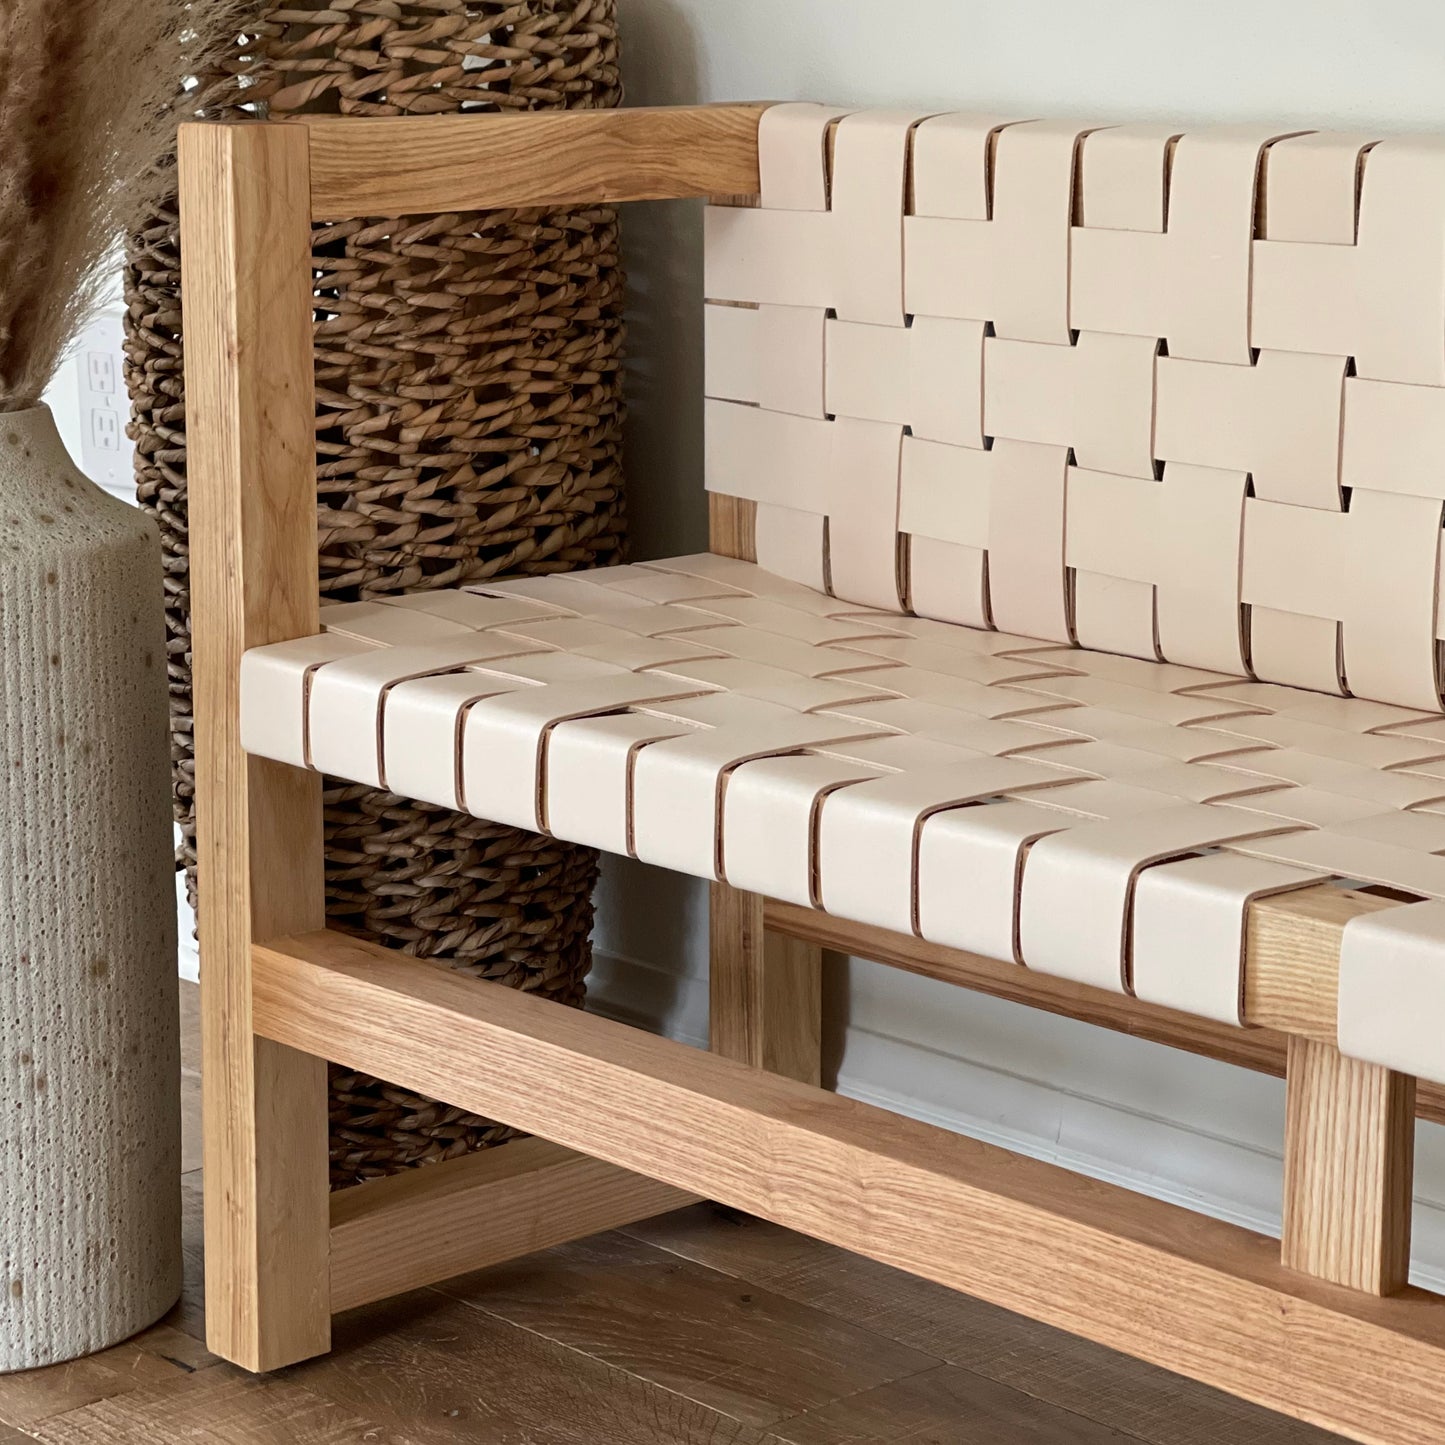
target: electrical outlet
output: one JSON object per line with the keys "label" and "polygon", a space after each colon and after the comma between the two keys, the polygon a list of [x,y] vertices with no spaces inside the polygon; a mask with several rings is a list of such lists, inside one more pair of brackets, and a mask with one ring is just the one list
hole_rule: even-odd
{"label": "electrical outlet", "polygon": [[130,404],[120,384],[123,353],[123,329],[119,313],[106,312],[97,317],[80,339],[73,363],[76,375],[81,469],[94,481],[126,500],[134,501],[133,447],[125,434]]}
{"label": "electrical outlet", "polygon": [[119,414],[115,411],[92,406],[89,413],[89,444],[100,451],[114,452],[118,451],[121,431]]}
{"label": "electrical outlet", "polygon": [[116,368],[115,357],[107,351],[90,350],[85,353],[86,373],[86,382],[90,391],[103,395],[113,395],[116,390]]}

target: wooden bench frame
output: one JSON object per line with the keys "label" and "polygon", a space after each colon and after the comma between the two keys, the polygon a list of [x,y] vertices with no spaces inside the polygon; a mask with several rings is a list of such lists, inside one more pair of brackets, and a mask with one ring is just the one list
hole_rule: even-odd
{"label": "wooden bench frame", "polygon": [[[1363,1441],[1422,1445],[1445,1437],[1445,1300],[1407,1287],[1415,1113],[1445,1120],[1445,1091],[1341,1056],[1335,1045],[1339,944],[1344,921],[1385,900],[1321,887],[1254,904],[1249,925],[1244,1032],[715,884],[712,896],[711,1055],[324,930],[321,778],[243,752],[238,733],[238,665],[244,649],[318,632],[310,248],[311,220],[475,208],[706,197],[744,203],[758,189],[758,105],[517,116],[332,120],[183,127],[180,146],[188,381],[200,857],[208,1333],[214,1351],[252,1370],[271,1370],[329,1349],[331,1313],[709,1196]],[[850,953],[1289,1078],[1283,1249],[1267,1238],[828,1093],[818,1086],[824,950]],[[518,1126],[539,1137],[330,1197],[327,1176],[327,1058]],[[751,558],[751,504],[711,497],[713,551]]]}

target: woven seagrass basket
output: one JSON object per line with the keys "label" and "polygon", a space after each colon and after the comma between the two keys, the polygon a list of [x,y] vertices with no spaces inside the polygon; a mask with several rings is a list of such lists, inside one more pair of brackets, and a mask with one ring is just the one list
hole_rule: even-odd
{"label": "woven seagrass basket", "polygon": [[[499,574],[549,572],[618,561],[621,544],[621,274],[615,213],[604,208],[367,219],[314,229],[321,592],[340,601],[471,583]],[[205,114],[390,114],[614,106],[621,101],[614,0],[338,0],[261,8],[256,30],[239,43],[233,68],[206,90]],[[354,785],[328,782],[326,794],[328,910],[332,924],[470,973],[579,1005],[586,985],[596,853]],[[140,500],[161,523],[166,559],[175,810],[192,901],[196,901],[185,428],[177,216],[172,203],[130,242],[126,268],[127,371]],[[333,1188],[501,1142],[507,1129],[336,1065],[331,1069],[331,1159]]]}

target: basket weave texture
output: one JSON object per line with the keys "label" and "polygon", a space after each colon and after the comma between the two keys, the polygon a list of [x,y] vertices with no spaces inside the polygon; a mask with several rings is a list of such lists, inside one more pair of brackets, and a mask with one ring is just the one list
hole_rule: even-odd
{"label": "basket weave texture", "polygon": [[[614,212],[604,207],[566,211],[519,210],[321,224],[314,231],[320,579],[323,595],[344,601],[618,561],[622,535],[620,447],[623,282]],[[621,100],[614,0],[338,0],[325,7],[269,6],[206,97],[208,115],[327,113],[382,115],[614,106]],[[332,924],[480,976],[580,1005],[589,964],[596,853],[362,787],[326,780],[328,914]],[[166,559],[175,809],[191,898],[196,896],[184,397],[177,214],[172,203],[130,242],[125,276],[127,374],[140,501],[161,523]],[[333,1188],[500,1142],[509,1130],[379,1080],[331,1067],[331,1166]]]}

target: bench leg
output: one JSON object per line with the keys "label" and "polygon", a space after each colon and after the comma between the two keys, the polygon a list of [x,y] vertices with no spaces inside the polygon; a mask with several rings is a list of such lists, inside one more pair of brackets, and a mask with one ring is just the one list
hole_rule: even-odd
{"label": "bench leg", "polygon": [[710,1050],[765,1070],[816,1085],[821,1082],[821,947],[764,930],[762,897],[714,882],[711,894],[710,929]]}
{"label": "bench leg", "polygon": [[1374,1295],[1395,1294],[1407,1284],[1410,1258],[1416,1079],[1345,1057],[1329,1043],[1293,1036],[1289,1041],[1282,1256],[1285,1266]]}
{"label": "bench leg", "polygon": [[[252,1028],[251,921],[322,916],[320,777],[241,756],[229,774],[240,786],[202,785],[201,796],[210,820],[201,837],[201,909],[204,1201],[208,1345],[215,1353],[252,1371],[269,1371],[330,1349],[327,1074],[325,1060],[255,1035]],[[287,930],[267,925],[266,937]]]}

